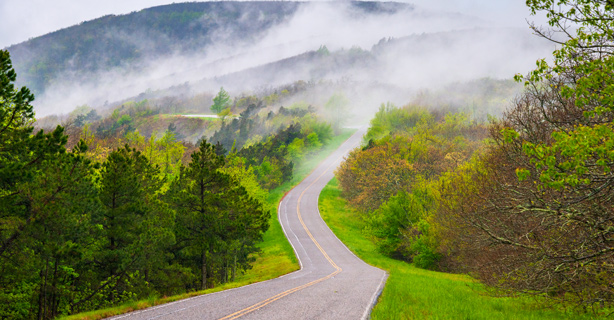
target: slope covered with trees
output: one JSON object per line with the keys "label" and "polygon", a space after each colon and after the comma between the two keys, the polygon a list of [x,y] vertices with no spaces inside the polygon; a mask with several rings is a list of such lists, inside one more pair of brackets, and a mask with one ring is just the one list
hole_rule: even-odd
{"label": "slope covered with trees", "polygon": [[[178,141],[172,126],[160,134],[141,135],[134,124],[151,115],[152,110],[147,102],[122,106],[103,118],[94,111],[87,110],[74,118],[67,131],[62,126],[34,133],[32,103],[34,97],[27,88],[15,89],[16,74],[12,67],[8,52],[0,50],[0,204],[0,317],[16,319],[49,318],[112,306],[129,301],[160,295],[169,295],[213,287],[234,280],[236,275],[250,268],[258,253],[258,243],[269,226],[271,211],[266,201],[268,189],[292,178],[293,163],[318,150],[333,135],[332,128],[307,109],[271,111],[261,119],[254,104],[246,108],[241,121],[274,122],[258,141],[252,140],[248,146],[242,136],[255,137],[256,126],[241,126],[237,140],[229,145],[211,144],[202,138],[195,144]],[[223,142],[238,134],[222,124],[216,136]]]}
{"label": "slope covered with trees", "polygon": [[[612,97],[614,67],[612,55],[612,5],[604,1],[557,1],[556,7],[552,0],[526,2],[534,12],[546,11],[553,31],[532,26],[538,35],[552,39],[556,31],[570,36],[554,54],[553,63],[539,60],[538,68],[524,77],[516,76],[525,83],[525,91],[517,97],[500,120],[491,118],[488,125],[463,121],[463,114],[422,109],[410,106],[399,109],[383,106],[371,123],[365,147],[352,153],[336,174],[347,201],[362,213],[366,233],[373,239],[379,251],[389,256],[413,262],[418,267],[471,274],[487,284],[504,290],[534,294],[591,310],[597,315],[607,314],[614,304],[612,269],[614,261],[612,168],[614,161]],[[577,29],[566,28],[575,22]]]}
{"label": "slope covered with trees", "polygon": [[[524,78],[527,91],[516,100],[503,119],[491,127],[491,136],[494,142],[485,155],[473,166],[468,166],[462,174],[453,175],[450,182],[451,196],[444,206],[446,211],[456,213],[444,220],[446,234],[456,234],[448,224],[453,223],[475,232],[469,243],[461,232],[452,237],[462,240],[463,246],[449,245],[450,249],[461,257],[465,266],[479,274],[486,282],[517,290],[542,293],[588,307],[598,308],[612,305],[614,255],[612,185],[613,151],[612,77],[614,73],[612,51],[612,5],[605,1],[560,1],[566,6],[556,7],[549,1],[530,1],[529,6],[534,12],[545,11],[549,16],[552,31],[534,27],[537,33],[548,38],[555,32],[564,32],[569,38],[554,54],[554,62],[549,64],[542,60],[536,69]],[[578,25],[577,31],[567,28],[569,21]],[[462,176],[468,177],[475,182],[469,185]]]}
{"label": "slope covered with trees", "polygon": [[[148,60],[179,54],[206,53],[214,46],[228,46],[249,45],[261,38],[273,27],[287,21],[299,10],[308,4],[303,2],[238,1],[223,2],[202,2],[178,3],[154,7],[123,15],[109,15],[60,30],[6,48],[12,55],[15,68],[20,75],[19,84],[29,87],[35,94],[40,95],[54,82],[65,81],[68,76],[75,77],[75,81],[84,81],[95,72],[114,68],[123,72],[140,70]],[[412,5],[397,3],[362,2],[350,2],[349,6],[353,15],[376,14],[390,14],[403,9],[410,9]]]}
{"label": "slope covered with trees", "polygon": [[192,52],[203,49],[215,42],[221,40],[219,34],[223,29],[227,43],[251,39],[284,20],[298,9],[300,3],[292,2],[204,2],[166,5],[118,16],[110,15],[51,33],[7,48],[13,57],[16,69],[23,78],[19,81],[31,88],[36,93],[40,93],[62,73],[72,70],[84,74],[88,71],[97,71],[117,67],[128,67],[137,68],[145,59],[169,55],[178,52]]}

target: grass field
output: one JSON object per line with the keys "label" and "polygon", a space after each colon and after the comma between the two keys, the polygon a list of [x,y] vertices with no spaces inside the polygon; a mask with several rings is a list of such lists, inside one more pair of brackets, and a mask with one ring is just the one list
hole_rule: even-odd
{"label": "grass field", "polygon": [[348,129],[332,139],[318,154],[309,156],[306,160],[296,166],[292,180],[271,191],[268,200],[269,205],[273,213],[270,220],[270,229],[264,234],[263,241],[259,246],[262,252],[257,258],[252,269],[237,277],[236,281],[211,289],[169,297],[153,297],[149,299],[132,302],[117,307],[77,314],[62,319],[78,319],[87,320],[100,319],[128,312],[199,295],[221,291],[275,278],[299,269],[299,265],[293,250],[284,235],[276,214],[278,204],[285,194],[306,177],[322,161],[335,150],[357,130]]}
{"label": "grass field", "polygon": [[389,258],[377,252],[375,246],[362,232],[363,224],[359,216],[347,206],[335,179],[333,179],[322,192],[319,199],[320,213],[329,226],[345,245],[366,262],[387,271],[389,275],[385,288],[371,315],[372,319],[521,319],[591,319],[595,316],[591,314],[583,314],[563,309],[559,306],[546,307],[543,300],[530,296],[504,297],[495,297],[482,285],[468,276],[429,271],[417,268],[410,264]]}

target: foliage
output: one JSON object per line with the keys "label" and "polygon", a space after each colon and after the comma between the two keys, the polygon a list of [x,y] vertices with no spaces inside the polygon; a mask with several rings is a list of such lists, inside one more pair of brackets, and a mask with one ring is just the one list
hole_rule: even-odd
{"label": "foliage", "polygon": [[[188,167],[182,167],[179,177],[169,188],[169,201],[177,212],[177,223],[178,251],[181,258],[188,263],[199,276],[200,289],[206,289],[210,283],[225,283],[234,278],[239,270],[248,268],[252,258],[250,254],[257,251],[256,242],[262,239],[262,234],[268,227],[269,211],[265,210],[261,202],[252,198],[236,179],[220,170],[225,165],[224,157],[217,154],[214,146],[203,140],[196,152],[192,154],[192,160]],[[212,280],[208,276],[218,276]]]}
{"label": "foliage", "polygon": [[263,189],[257,179],[254,168],[245,164],[246,160],[233,153],[228,155],[225,166],[219,170],[226,174],[227,174],[240,183],[240,184],[251,197],[263,203],[267,201],[269,193],[266,189]]}
{"label": "foliage", "polygon": [[354,209],[363,214],[365,225],[364,232],[373,239],[379,252],[394,258],[413,261],[415,265],[423,268],[434,269],[438,267],[437,263],[440,257],[440,236],[437,230],[439,225],[433,221],[434,214],[439,210],[438,205],[440,198],[439,178],[443,174],[458,167],[480,148],[486,133],[484,126],[472,123],[464,113],[449,113],[443,114],[421,107],[409,105],[403,108],[397,108],[389,104],[382,106],[371,122],[371,126],[364,139],[368,141],[365,147],[352,151],[335,173],[344,196]]}
{"label": "foliage", "polygon": [[260,183],[266,188],[270,189],[275,187],[288,180],[292,177],[293,163],[288,156],[288,150],[287,146],[300,136],[300,125],[292,125],[261,142],[239,151],[238,155],[246,159],[246,164],[254,167],[256,175]]}
{"label": "foliage", "polygon": [[[82,128],[75,127],[81,140],[70,150],[66,149],[67,138],[61,126],[47,134],[42,130],[34,134],[31,102],[34,98],[25,87],[17,92],[12,83],[15,77],[8,54],[0,50],[0,176],[0,272],[0,317],[16,319],[47,319],[102,307],[108,307],[146,297],[179,293],[208,285],[212,286],[234,280],[235,276],[250,268],[263,233],[267,230],[270,213],[264,205],[266,194],[257,183],[253,168],[244,166],[244,160],[237,157],[229,160],[229,166],[219,150],[203,141],[187,168],[180,165],[186,147],[175,140],[174,133],[168,129],[160,139],[154,133],[148,141],[137,131],[121,130],[121,139],[106,138],[102,140],[89,128],[96,123],[85,123]],[[125,129],[132,126],[142,115],[149,115],[146,101],[134,104],[127,113],[117,109],[106,120]],[[126,140],[135,146],[116,146]],[[199,272],[205,261],[208,267],[203,273]],[[97,145],[89,152],[87,144]],[[195,184],[198,179],[207,183]]]}
{"label": "foliage", "polygon": [[374,210],[379,207],[382,203],[402,189],[408,188],[412,183],[414,172],[413,166],[400,154],[401,143],[396,144],[388,143],[365,150],[356,149],[350,153],[345,162],[337,169],[336,174],[344,191],[344,196],[356,207],[365,212]]}
{"label": "foliage", "polygon": [[221,87],[218,93],[213,99],[213,104],[210,108],[213,112],[217,114],[221,114],[223,110],[227,109],[230,105],[230,95],[225,91],[223,87]]}
{"label": "foliage", "polygon": [[397,108],[391,103],[381,105],[378,111],[370,122],[369,128],[364,138],[364,141],[377,140],[389,135],[404,132],[408,132],[415,127],[417,127],[420,122],[432,123],[431,116],[426,108],[411,108],[409,113],[406,109]]}
{"label": "foliage", "polygon": [[[332,95],[326,103],[324,107],[325,113],[327,118],[331,122],[334,129],[338,131],[344,123],[347,118],[350,100],[341,93],[337,93]],[[328,51],[325,46],[324,48],[325,52],[329,52]]]}
{"label": "foliage", "polygon": [[[443,179],[442,209],[437,217],[447,257],[441,261],[451,270],[475,272],[486,283],[507,289],[541,294],[597,311],[613,304],[614,247],[612,242],[614,207],[612,202],[613,132],[612,93],[614,68],[612,52],[612,4],[606,1],[561,0],[526,1],[533,13],[546,12],[552,31],[533,26],[537,34],[562,45],[553,53],[554,61],[550,64],[543,60],[538,61],[536,69],[524,77],[516,76],[517,80],[524,79],[526,90],[513,104],[502,120],[491,125],[492,144],[485,154]],[[553,37],[554,32],[568,37],[565,42]]]}
{"label": "foliage", "polygon": [[429,318],[454,319],[594,319],[596,315],[582,310],[573,310],[562,305],[548,303],[545,299],[529,295],[506,295],[485,286],[467,275],[444,273],[419,269],[411,264],[391,258],[378,252],[376,245],[364,234],[365,223],[362,218],[363,214],[354,211],[341,196],[341,192],[334,178],[323,190],[319,198],[319,210],[323,219],[339,239],[355,254],[369,264],[387,271],[388,275],[384,289],[370,315],[371,319],[420,319]]}

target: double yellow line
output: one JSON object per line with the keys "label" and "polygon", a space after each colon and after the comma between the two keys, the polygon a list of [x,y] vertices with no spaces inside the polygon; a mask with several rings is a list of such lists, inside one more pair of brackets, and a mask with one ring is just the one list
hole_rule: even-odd
{"label": "double yellow line", "polygon": [[331,265],[335,268],[334,272],[324,277],[294,288],[285,291],[267,299],[259,302],[251,306],[219,319],[220,320],[229,320],[236,319],[249,313],[257,310],[273,302],[291,294],[326,280],[342,272],[342,269],[338,266],[335,263],[328,255],[311,233],[303,221],[300,209],[300,204],[305,192],[323,176],[342,156],[340,156],[317,178],[301,193],[297,202],[297,214],[300,222],[309,237]]}

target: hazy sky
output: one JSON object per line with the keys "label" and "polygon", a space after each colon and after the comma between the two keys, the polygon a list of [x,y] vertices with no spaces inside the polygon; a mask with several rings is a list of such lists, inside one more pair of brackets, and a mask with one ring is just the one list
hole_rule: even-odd
{"label": "hazy sky", "polygon": [[[124,14],[154,6],[176,2],[184,2],[179,0],[40,0],[0,0],[0,49],[50,32],[109,14]],[[406,2],[410,2],[422,7],[453,12],[460,12],[481,17],[481,18],[505,23],[509,25],[522,26],[525,18],[529,18],[529,12],[522,0],[400,0]]]}

